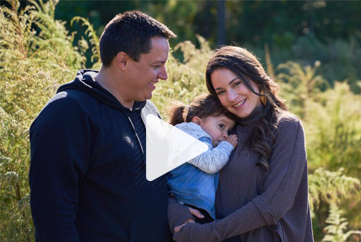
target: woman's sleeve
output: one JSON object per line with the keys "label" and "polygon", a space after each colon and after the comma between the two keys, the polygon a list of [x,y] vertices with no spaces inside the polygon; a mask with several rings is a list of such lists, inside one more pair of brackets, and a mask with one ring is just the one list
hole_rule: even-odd
{"label": "woman's sleeve", "polygon": [[200,225],[198,224],[190,224],[183,227],[180,232],[175,234],[174,239],[177,241],[185,241],[189,242],[196,241],[200,242],[205,241],[219,241],[257,229],[264,226],[276,224],[287,212],[293,205],[297,192],[299,189],[304,172],[307,172],[307,164],[304,133],[303,128],[299,120],[296,117],[284,119],[279,123],[279,127],[272,153],[269,172],[264,182],[264,192],[242,207],[225,218],[216,221],[212,223]]}
{"label": "woman's sleeve", "polygon": [[189,161],[187,162],[195,166],[204,172],[209,174],[213,174],[217,172],[223,168],[226,164],[232,151],[235,148],[229,142],[225,141],[220,142],[219,145],[214,148],[212,148],[212,144],[210,139],[208,138],[201,138],[200,140],[208,145],[208,150],[200,155]]}

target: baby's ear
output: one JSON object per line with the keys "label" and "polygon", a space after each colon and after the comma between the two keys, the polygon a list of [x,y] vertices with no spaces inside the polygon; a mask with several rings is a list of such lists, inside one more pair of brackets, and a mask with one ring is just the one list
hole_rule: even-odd
{"label": "baby's ear", "polygon": [[192,122],[197,124],[200,125],[202,120],[201,119],[200,117],[196,116],[195,115],[192,119]]}

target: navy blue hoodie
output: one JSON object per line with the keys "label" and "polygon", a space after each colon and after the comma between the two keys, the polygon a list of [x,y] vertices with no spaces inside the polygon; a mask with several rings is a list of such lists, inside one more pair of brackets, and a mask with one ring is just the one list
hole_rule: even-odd
{"label": "navy blue hoodie", "polygon": [[111,94],[94,81],[97,71],[83,70],[78,72],[75,80],[60,87],[57,93],[47,104],[33,123],[30,129],[31,153],[31,163],[29,177],[31,192],[31,208],[36,234],[36,241],[45,242],[51,241],[72,242],[80,241],[93,242],[133,241],[162,242],[173,241],[167,223],[167,189],[165,176],[148,183],[145,177],[145,149],[146,138],[144,118],[149,113],[160,115],[151,101],[135,102],[132,110],[126,108]]}

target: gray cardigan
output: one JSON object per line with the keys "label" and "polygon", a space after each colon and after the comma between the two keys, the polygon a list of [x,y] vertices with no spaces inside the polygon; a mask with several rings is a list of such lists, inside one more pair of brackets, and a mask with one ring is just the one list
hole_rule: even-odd
{"label": "gray cardigan", "polygon": [[[307,161],[305,147],[305,139],[302,125],[299,119],[288,112],[284,112],[280,115],[275,133],[275,140],[269,162],[271,168],[266,172],[255,164],[259,159],[259,154],[253,152],[247,147],[246,142],[260,117],[263,110],[262,106],[255,109],[249,117],[242,119],[236,127],[236,132],[239,138],[239,143],[236,149],[232,154],[230,160],[220,172],[219,186],[216,195],[216,221],[208,224],[188,224],[173,236],[176,241],[199,242],[221,241],[246,242],[274,241],[293,242],[313,242],[311,219],[308,201]],[[170,227],[174,228],[190,217],[189,213],[184,214],[186,210],[170,199],[168,212]]]}

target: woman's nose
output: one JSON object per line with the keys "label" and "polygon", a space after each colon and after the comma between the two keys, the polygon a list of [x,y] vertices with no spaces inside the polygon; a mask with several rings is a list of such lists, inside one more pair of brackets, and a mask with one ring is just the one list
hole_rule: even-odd
{"label": "woman's nose", "polygon": [[235,100],[236,100],[236,99],[238,95],[237,93],[233,91],[229,91],[228,94],[227,99],[228,97],[228,101],[232,101],[231,102]]}

